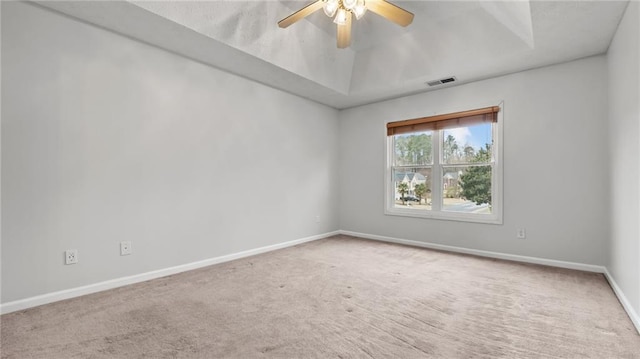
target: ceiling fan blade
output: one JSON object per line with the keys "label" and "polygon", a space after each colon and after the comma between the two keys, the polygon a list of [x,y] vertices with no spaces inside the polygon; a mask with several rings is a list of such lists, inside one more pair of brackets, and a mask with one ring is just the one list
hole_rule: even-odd
{"label": "ceiling fan blade", "polygon": [[322,8],[324,4],[324,0],[317,0],[285,18],[278,22],[278,26],[281,28],[285,28],[298,21],[306,17],[316,11]]}
{"label": "ceiling fan blade", "polygon": [[337,25],[337,48],[346,48],[350,46],[351,42],[352,13],[347,11],[346,21],[344,25]]}
{"label": "ceiling fan blade", "polygon": [[397,24],[401,26],[405,27],[412,23],[414,16],[414,14],[384,0],[366,0],[366,5],[367,9]]}

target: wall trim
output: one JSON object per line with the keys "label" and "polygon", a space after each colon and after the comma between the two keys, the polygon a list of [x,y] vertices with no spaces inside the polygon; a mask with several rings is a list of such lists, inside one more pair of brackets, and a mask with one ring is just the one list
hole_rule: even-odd
{"label": "wall trim", "polygon": [[563,261],[534,257],[510,254],[452,246],[432,243],[377,235],[341,230],[340,234],[387,242],[402,244],[432,249],[480,256],[520,262],[530,263],[577,270],[600,273],[604,273],[605,267],[601,266],[572,262]]}
{"label": "wall trim", "polygon": [[508,254],[496,252],[481,250],[424,242],[370,234],[343,230],[339,230],[339,234],[386,242],[395,243],[444,251],[467,254],[512,261],[544,265],[548,266],[579,270],[591,272],[602,273],[612,288],[614,293],[631,320],[640,335],[640,318],[631,305],[624,294],[611,275],[606,267],[602,266],[571,262],[547,259],[536,257]]}
{"label": "wall trim", "polygon": [[640,334],[640,318],[606,267],[573,262],[561,261],[527,256],[517,255],[438,244],[363,233],[343,230],[338,230],[281,243],[257,248],[163,269],[148,272],[69,289],[54,292],[0,304],[0,314],[5,314],[63,300],[103,291],[196,269],[289,247],[341,234],[355,237],[445,251],[513,261],[600,273],[603,273],[605,277],[639,334]]}
{"label": "wall trim", "polygon": [[615,280],[606,267],[605,266],[604,273],[605,277],[609,283],[620,302],[623,308],[624,308],[635,327],[640,336],[640,316],[636,312],[620,288]]}
{"label": "wall trim", "polygon": [[129,276],[114,279],[88,285],[44,294],[1,304],[0,305],[0,314],[4,314],[63,300],[103,291],[141,282],[159,278],[196,269],[268,252],[293,246],[300,244],[317,240],[340,234],[340,230],[311,236],[276,244],[211,258],[199,261]]}

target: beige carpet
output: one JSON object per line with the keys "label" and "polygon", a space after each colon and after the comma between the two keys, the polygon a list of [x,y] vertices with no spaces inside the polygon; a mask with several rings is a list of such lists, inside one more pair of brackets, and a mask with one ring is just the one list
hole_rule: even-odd
{"label": "beige carpet", "polygon": [[640,338],[602,275],[474,257],[339,236],[282,250],[96,294],[1,316],[1,358],[426,358],[640,358]]}

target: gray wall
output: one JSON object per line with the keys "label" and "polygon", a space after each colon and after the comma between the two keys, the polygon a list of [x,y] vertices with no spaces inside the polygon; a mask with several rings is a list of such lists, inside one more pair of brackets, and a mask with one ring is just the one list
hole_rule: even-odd
{"label": "gray wall", "polygon": [[[597,265],[604,265],[604,254],[608,233],[608,173],[602,169],[608,161],[607,140],[607,114],[606,61],[604,55],[436,91],[341,111],[340,116],[340,228],[350,231],[453,246]],[[500,104],[504,100],[504,210],[503,225],[479,224],[384,215],[385,122]],[[526,228],[527,239],[516,239],[516,228]]]}
{"label": "gray wall", "polygon": [[609,117],[611,158],[609,172],[611,176],[611,231],[609,247],[608,269],[637,313],[640,313],[640,155],[640,28],[640,3],[632,1],[629,5],[608,52],[609,86]]}
{"label": "gray wall", "polygon": [[[14,300],[205,259],[337,230],[337,111],[212,68],[190,60],[28,4],[2,2],[2,303]],[[79,264],[63,266],[63,250],[79,249]],[[133,240],[134,255],[119,257],[119,241]]]}

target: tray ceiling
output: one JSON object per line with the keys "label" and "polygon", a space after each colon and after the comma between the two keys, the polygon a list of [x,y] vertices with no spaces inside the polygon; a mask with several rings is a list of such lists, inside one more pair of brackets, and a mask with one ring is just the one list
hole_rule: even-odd
{"label": "tray ceiling", "polygon": [[433,89],[428,87],[425,82],[455,75],[458,81],[450,86],[604,53],[608,48],[628,1],[397,1],[393,3],[415,13],[414,23],[404,29],[370,12],[353,24],[352,46],[347,49],[336,49],[335,25],[320,11],[286,29],[279,29],[276,22],[304,6],[306,1],[226,1],[70,1],[38,2],[43,6],[268,85],[338,108],[346,108]]}

